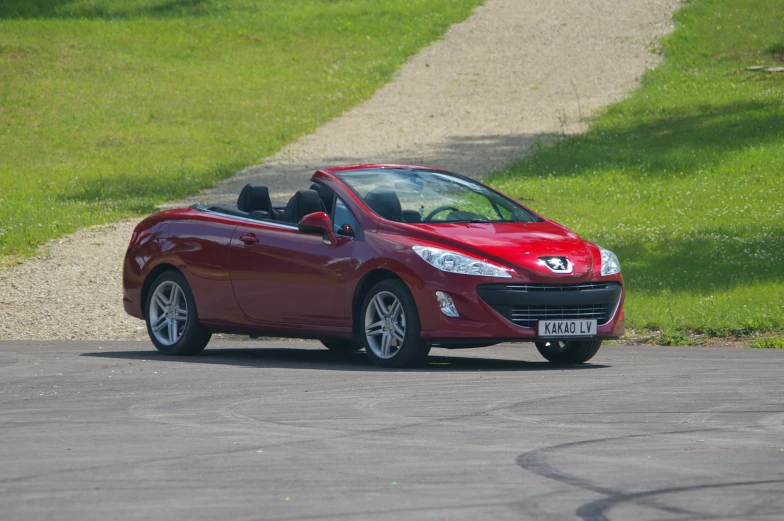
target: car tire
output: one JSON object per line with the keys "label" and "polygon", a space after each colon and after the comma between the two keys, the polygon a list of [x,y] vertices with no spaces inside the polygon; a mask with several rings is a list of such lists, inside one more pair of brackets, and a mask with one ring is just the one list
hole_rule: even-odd
{"label": "car tire", "polygon": [[364,348],[363,346],[355,341],[324,340],[319,341],[327,348],[331,351],[338,353],[349,353],[358,351]]}
{"label": "car tire", "polygon": [[179,271],[165,271],[154,280],[148,292],[145,304],[145,316],[148,333],[152,342],[161,353],[172,355],[191,355],[203,351],[211,337],[211,332],[202,328],[199,322],[197,308],[190,288],[185,278]]}
{"label": "car tire", "polygon": [[603,340],[598,340],[575,341],[554,341],[536,342],[535,345],[542,356],[549,361],[558,364],[578,364],[583,363],[591,359],[598,351]]}
{"label": "car tire", "polygon": [[362,304],[360,313],[359,336],[369,358],[377,365],[384,367],[411,367],[423,363],[431,347],[420,340],[420,323],[416,304],[407,286],[401,280],[387,279],[378,283],[367,293]]}

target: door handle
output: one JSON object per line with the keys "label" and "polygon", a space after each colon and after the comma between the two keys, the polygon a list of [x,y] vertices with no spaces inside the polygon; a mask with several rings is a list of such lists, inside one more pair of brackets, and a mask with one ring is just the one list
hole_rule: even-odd
{"label": "door handle", "polygon": [[249,233],[240,237],[240,240],[247,245],[258,244],[259,240],[253,233]]}

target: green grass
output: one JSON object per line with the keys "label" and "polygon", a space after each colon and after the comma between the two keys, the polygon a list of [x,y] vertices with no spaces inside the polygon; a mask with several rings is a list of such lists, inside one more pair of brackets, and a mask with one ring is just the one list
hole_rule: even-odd
{"label": "green grass", "polygon": [[448,26],[467,17],[479,0],[0,0],[0,260],[31,255],[42,242],[85,226],[152,211],[158,203],[191,194],[249,164],[258,163],[286,144],[370,96],[408,57],[442,35]]}
{"label": "green grass", "polygon": [[690,342],[688,335],[678,331],[672,332],[664,332],[660,335],[656,341],[657,345],[666,346],[673,346],[688,345]]}
{"label": "green grass", "polygon": [[773,349],[784,349],[784,337],[768,337],[758,339],[751,342],[750,347],[754,348]]}
{"label": "green grass", "polygon": [[682,332],[722,335],[784,330],[784,122],[784,74],[745,70],[752,65],[779,66],[784,38],[784,13],[780,3],[763,0],[694,0],[676,14],[677,30],[661,42],[666,62],[644,76],[641,87],[626,100],[612,106],[592,121],[586,135],[564,138],[490,178],[490,184],[618,254],[628,288],[627,326],[637,331],[664,330],[667,341],[680,342]]}

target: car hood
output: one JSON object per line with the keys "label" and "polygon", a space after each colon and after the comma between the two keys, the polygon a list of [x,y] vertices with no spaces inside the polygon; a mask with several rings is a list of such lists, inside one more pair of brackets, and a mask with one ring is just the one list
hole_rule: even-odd
{"label": "car hood", "polygon": [[[590,277],[594,267],[594,261],[588,243],[568,229],[549,220],[532,223],[442,223],[434,225],[415,225],[425,238],[441,244],[447,249],[450,245],[458,249],[486,258],[515,269],[524,277],[531,276],[536,279],[546,279],[581,278]],[[574,266],[571,274],[554,273],[542,262],[541,257],[566,257]]]}

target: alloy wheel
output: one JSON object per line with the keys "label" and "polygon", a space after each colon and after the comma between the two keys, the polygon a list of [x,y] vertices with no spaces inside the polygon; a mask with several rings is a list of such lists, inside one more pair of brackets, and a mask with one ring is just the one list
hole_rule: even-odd
{"label": "alloy wheel", "polygon": [[394,357],[402,347],[406,332],[406,317],[401,303],[395,295],[388,291],[379,291],[366,306],[364,325],[367,344],[376,356],[382,359],[389,359]]}
{"label": "alloy wheel", "polygon": [[166,281],[157,286],[151,299],[149,310],[149,319],[151,330],[157,341],[166,346],[171,346],[178,342],[184,332],[187,323],[188,313],[188,304],[181,287],[173,281]]}

